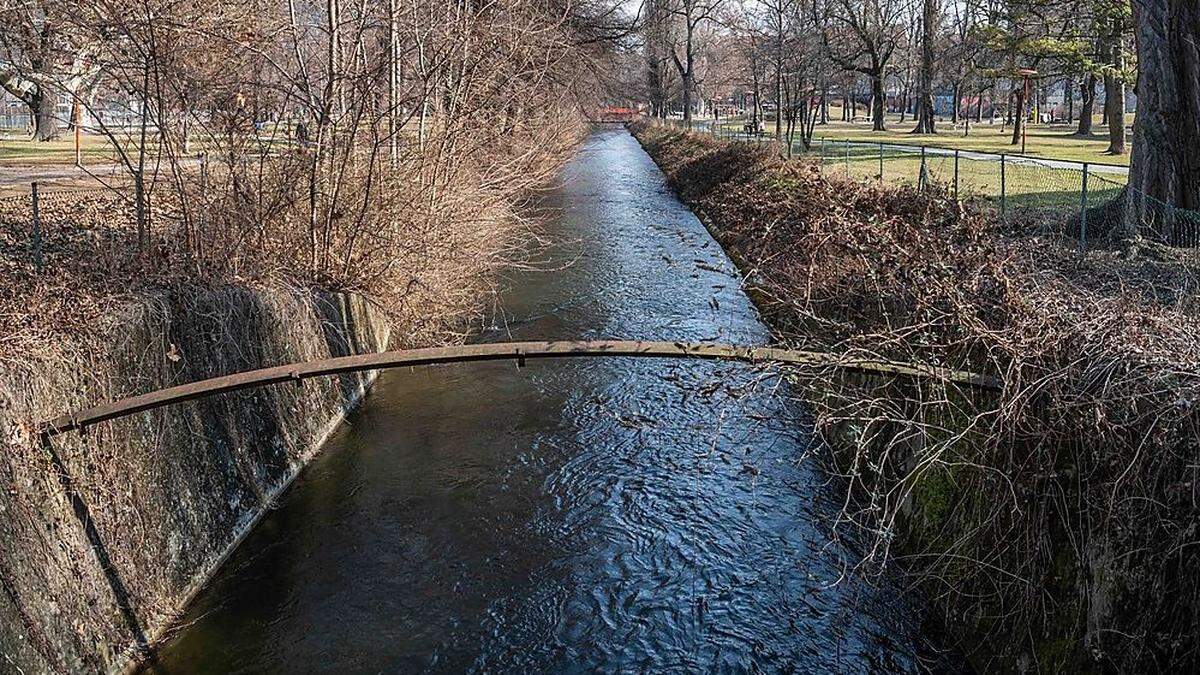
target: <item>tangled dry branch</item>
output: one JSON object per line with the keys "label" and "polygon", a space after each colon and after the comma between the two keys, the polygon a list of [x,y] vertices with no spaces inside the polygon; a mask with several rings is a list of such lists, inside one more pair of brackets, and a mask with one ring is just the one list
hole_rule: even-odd
{"label": "tangled dry branch", "polygon": [[1200,559],[1200,320],[1194,311],[1195,274],[1183,264],[1128,259],[1109,252],[1082,259],[1048,241],[1007,229],[981,204],[957,204],[935,188],[921,192],[826,177],[813,164],[779,159],[769,150],[645,126],[636,131],[682,198],[703,216],[738,262],[781,338],[889,359],[924,361],[999,375],[1006,385],[1001,395],[987,398],[941,387],[838,378],[810,393],[847,493],[841,521],[869,536],[872,568],[895,561],[925,587],[951,623],[976,626],[962,645],[981,660],[1046,668],[1193,669],[1200,658],[1200,583],[1194,572]]}

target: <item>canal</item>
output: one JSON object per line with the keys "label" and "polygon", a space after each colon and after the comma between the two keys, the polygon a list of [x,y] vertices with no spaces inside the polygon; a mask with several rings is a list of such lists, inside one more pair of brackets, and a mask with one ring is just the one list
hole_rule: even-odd
{"label": "canal", "polygon": [[[921,632],[921,612],[885,581],[861,579],[846,571],[857,555],[850,542],[830,539],[836,494],[813,458],[806,412],[784,397],[787,385],[773,372],[739,364],[622,359],[577,359],[515,364],[469,364],[384,373],[372,394],[229,560],[154,658],[158,672],[669,671],[912,671],[935,652]],[[529,269],[508,275],[499,307],[479,340],[611,338],[767,343],[770,338],[726,257],[701,224],[665,187],[662,174],[627,132],[613,128],[593,133],[540,206],[548,246]]]}

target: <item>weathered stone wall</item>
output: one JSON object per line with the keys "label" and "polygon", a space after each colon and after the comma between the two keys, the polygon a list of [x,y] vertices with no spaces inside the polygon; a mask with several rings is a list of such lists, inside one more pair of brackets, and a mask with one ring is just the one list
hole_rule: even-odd
{"label": "weathered stone wall", "polygon": [[390,336],[387,321],[362,298],[340,294],[316,295],[296,290],[230,288],[182,289],[132,301],[93,337],[66,342],[21,364],[0,364],[0,672],[104,672],[126,666],[130,649],[155,637],[310,458],[370,382],[370,374],[355,374],[236,392],[136,415],[57,437],[46,447],[29,434],[29,422],[111,399],[223,374],[292,362],[383,350]]}

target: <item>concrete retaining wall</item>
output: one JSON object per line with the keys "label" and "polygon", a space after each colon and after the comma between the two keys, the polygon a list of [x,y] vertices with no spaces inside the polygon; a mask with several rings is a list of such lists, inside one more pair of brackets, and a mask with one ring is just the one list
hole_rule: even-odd
{"label": "concrete retaining wall", "polygon": [[0,663],[0,672],[105,672],[126,667],[131,649],[152,641],[307,462],[369,384],[371,374],[355,374],[221,395],[98,425],[84,434],[66,434],[45,447],[30,436],[28,423],[96,402],[223,374],[291,362],[384,350],[390,336],[387,322],[362,299],[346,295],[316,295],[289,289],[254,290],[229,286],[221,289],[181,290],[131,302],[96,335],[19,363],[0,363]]}

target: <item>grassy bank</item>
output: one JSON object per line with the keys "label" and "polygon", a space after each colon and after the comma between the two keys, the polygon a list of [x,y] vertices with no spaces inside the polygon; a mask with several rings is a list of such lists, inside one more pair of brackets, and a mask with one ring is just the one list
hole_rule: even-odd
{"label": "grassy bank", "polygon": [[830,380],[813,393],[820,429],[834,451],[826,459],[843,478],[847,496],[842,522],[868,536],[867,569],[896,564],[918,581],[952,626],[970,626],[959,632],[962,647],[985,668],[1132,670],[1196,667],[1200,640],[1197,519],[1200,502],[1200,350],[1194,275],[1180,266],[1093,252],[1087,259],[991,219],[991,210],[959,205],[942,194],[824,175],[813,163],[778,159],[769,150],[641,125],[634,130],[682,199],[704,218],[745,272],[757,300],[781,340],[890,359],[930,362],[1000,376],[1006,385],[999,396],[883,381]]}

